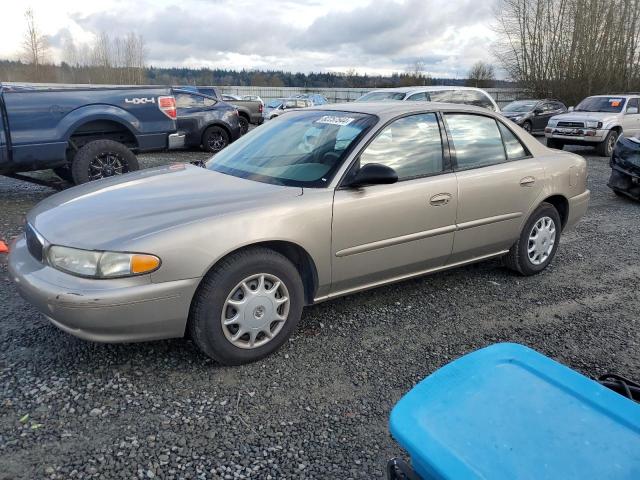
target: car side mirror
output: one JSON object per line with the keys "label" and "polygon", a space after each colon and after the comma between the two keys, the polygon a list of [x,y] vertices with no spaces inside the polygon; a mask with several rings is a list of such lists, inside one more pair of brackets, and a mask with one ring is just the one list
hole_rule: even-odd
{"label": "car side mirror", "polygon": [[543,113],[543,110],[539,108],[535,108],[533,112],[535,115],[539,115]]}
{"label": "car side mirror", "polygon": [[395,170],[387,166],[381,164],[371,163],[364,166],[357,171],[354,178],[348,185],[350,187],[361,187],[369,185],[392,184],[398,182],[398,176]]}
{"label": "car side mirror", "polygon": [[627,114],[638,114],[638,107],[628,107],[626,111]]}
{"label": "car side mirror", "polygon": [[568,107],[567,111],[569,112],[573,112],[574,111],[574,107],[573,106],[569,106],[571,107]]}

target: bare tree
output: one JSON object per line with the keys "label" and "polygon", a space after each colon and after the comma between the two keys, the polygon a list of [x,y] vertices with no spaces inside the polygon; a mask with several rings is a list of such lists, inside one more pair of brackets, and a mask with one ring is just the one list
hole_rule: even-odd
{"label": "bare tree", "polygon": [[35,18],[35,14],[30,7],[25,12],[26,28],[22,45],[24,60],[33,67],[33,80],[37,81],[41,79],[41,67],[48,59],[49,47],[46,38],[40,30]]}
{"label": "bare tree", "polygon": [[633,90],[640,88],[640,0],[514,0],[500,0],[496,12],[497,21],[496,30],[499,37],[495,50],[497,58],[513,80],[517,81],[537,96],[553,96],[574,103],[591,94]]}
{"label": "bare tree", "polygon": [[481,61],[477,61],[470,69],[468,73],[467,84],[469,86],[485,88],[491,87],[495,79],[495,73],[494,66],[488,63]]}

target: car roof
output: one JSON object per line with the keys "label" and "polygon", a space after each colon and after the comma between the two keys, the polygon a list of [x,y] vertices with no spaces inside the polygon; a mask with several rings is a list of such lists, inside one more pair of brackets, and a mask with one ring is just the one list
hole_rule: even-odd
{"label": "car roof", "polygon": [[485,108],[469,105],[434,102],[416,102],[390,101],[388,102],[357,102],[328,104],[307,108],[309,110],[337,111],[370,114],[382,117],[393,117],[399,115],[410,113],[418,113],[428,111],[463,111],[473,113],[480,113],[495,116],[495,113]]}
{"label": "car roof", "polygon": [[485,91],[477,87],[455,86],[447,86],[439,85],[437,86],[419,86],[399,87],[379,89],[373,90],[366,93],[381,92],[388,92],[409,93],[425,91],[432,91],[455,90],[466,90]]}

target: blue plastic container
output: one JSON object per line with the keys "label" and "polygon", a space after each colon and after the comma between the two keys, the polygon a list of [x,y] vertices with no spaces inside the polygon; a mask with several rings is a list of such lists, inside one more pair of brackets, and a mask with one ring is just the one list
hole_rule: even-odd
{"label": "blue plastic container", "polygon": [[615,479],[640,480],[640,405],[602,386],[596,382],[526,347],[515,344],[496,344],[464,356],[441,368],[418,384],[399,401],[390,415],[390,429],[393,437],[410,453],[414,470],[425,479],[563,479]]}

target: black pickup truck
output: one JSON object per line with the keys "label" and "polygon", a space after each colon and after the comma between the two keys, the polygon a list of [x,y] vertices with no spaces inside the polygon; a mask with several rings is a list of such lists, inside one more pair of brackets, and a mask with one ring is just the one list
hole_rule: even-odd
{"label": "black pickup truck", "polygon": [[170,87],[91,87],[57,88],[4,86],[0,84],[0,174],[10,174],[52,168],[58,176],[78,184],[139,169],[136,153],[180,147],[184,145],[184,136],[176,133],[176,103]]}

